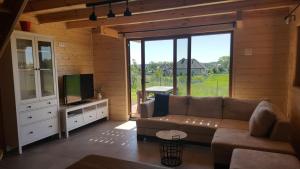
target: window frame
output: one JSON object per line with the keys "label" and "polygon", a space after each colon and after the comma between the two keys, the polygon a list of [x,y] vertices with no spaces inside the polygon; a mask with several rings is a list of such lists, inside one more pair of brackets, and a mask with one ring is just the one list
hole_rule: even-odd
{"label": "window frame", "polygon": [[145,64],[145,41],[169,40],[173,40],[173,87],[174,89],[172,94],[177,95],[177,60],[177,40],[180,39],[187,39],[188,41],[188,50],[187,57],[188,55],[187,76],[187,91],[186,95],[190,97],[191,91],[191,50],[192,52],[191,46],[192,40],[191,40],[193,36],[218,35],[219,34],[229,34],[231,35],[230,46],[230,56],[229,79],[229,97],[232,97],[233,89],[232,91],[233,77],[233,71],[234,57],[233,53],[234,45],[234,32],[233,30],[231,31],[223,31],[204,33],[184,35],[172,36],[168,36],[140,38],[132,38],[126,39],[126,49],[127,69],[127,73],[128,89],[127,87],[128,93],[128,102],[129,112],[131,116],[131,103],[132,105],[131,96],[131,71],[130,67],[131,63],[130,59],[130,41],[141,41],[141,76],[142,96],[143,94],[142,100],[144,103],[145,99]]}

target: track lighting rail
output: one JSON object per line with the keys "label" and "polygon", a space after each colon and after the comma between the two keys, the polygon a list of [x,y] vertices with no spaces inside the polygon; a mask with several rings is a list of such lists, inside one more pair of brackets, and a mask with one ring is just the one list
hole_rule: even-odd
{"label": "track lighting rail", "polygon": [[104,5],[111,3],[111,4],[116,3],[122,2],[126,2],[126,0],[105,0],[103,1],[96,2],[90,3],[86,3],[86,7],[90,7]]}

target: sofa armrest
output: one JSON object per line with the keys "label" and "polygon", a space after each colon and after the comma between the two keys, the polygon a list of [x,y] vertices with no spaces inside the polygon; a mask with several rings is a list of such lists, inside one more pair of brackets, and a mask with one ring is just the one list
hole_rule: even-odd
{"label": "sofa armrest", "polygon": [[271,133],[270,138],[271,139],[277,141],[282,141],[289,142],[291,139],[291,132],[290,134],[291,129],[290,122],[287,120],[278,120],[275,124]]}
{"label": "sofa armrest", "polygon": [[154,110],[154,101],[153,99],[151,100],[146,101],[143,103],[141,103],[141,118],[147,118],[152,117]]}

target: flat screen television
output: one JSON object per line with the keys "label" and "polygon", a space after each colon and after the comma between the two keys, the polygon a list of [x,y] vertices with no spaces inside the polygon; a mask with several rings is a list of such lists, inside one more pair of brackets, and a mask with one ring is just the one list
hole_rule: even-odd
{"label": "flat screen television", "polygon": [[64,94],[64,98],[65,104],[71,104],[78,103],[86,101],[86,100],[94,97],[94,91],[93,78],[93,74],[76,74],[72,75],[64,75],[63,78]]}

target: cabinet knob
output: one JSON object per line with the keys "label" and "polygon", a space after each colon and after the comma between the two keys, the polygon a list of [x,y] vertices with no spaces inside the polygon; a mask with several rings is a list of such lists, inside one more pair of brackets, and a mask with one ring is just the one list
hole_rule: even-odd
{"label": "cabinet knob", "polygon": [[94,117],[90,115],[89,117],[91,118]]}
{"label": "cabinet knob", "polygon": [[29,134],[33,134],[35,132],[31,131],[30,130]]}
{"label": "cabinet knob", "polygon": [[50,125],[49,124],[49,128],[52,128],[54,126]]}
{"label": "cabinet knob", "polygon": [[48,103],[49,104],[51,104],[50,100]]}
{"label": "cabinet knob", "polygon": [[77,123],[79,121],[76,120],[73,122]]}
{"label": "cabinet knob", "polygon": [[28,106],[26,107],[30,109],[31,107],[32,106]]}
{"label": "cabinet knob", "polygon": [[48,114],[52,114],[52,112],[48,112]]}
{"label": "cabinet knob", "polygon": [[32,116],[30,116],[27,118],[32,119]]}

